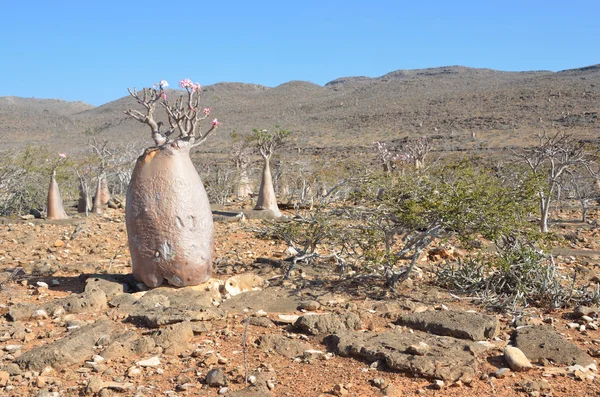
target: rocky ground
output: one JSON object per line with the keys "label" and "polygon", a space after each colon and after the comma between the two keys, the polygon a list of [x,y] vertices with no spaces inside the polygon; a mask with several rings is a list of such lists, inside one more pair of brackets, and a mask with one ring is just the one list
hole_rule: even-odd
{"label": "rocky ground", "polygon": [[[600,395],[595,357],[600,355],[600,322],[597,308],[581,307],[550,311],[532,308],[516,313],[499,314],[487,311],[472,300],[433,286],[428,270],[394,292],[385,289],[377,279],[355,276],[340,280],[332,266],[298,270],[289,282],[282,279],[287,248],[282,242],[259,240],[247,228],[260,220],[216,223],[216,269],[212,279],[201,286],[176,289],[163,287],[148,291],[131,279],[123,210],[107,210],[102,217],[76,218],[60,222],[37,220],[0,220],[0,340],[0,396],[160,395],[243,396],[489,396],[545,396]],[[565,272],[578,272],[580,279],[596,281],[599,263],[596,227],[570,222],[556,229],[569,238],[558,259]],[[431,257],[424,255],[420,263],[425,270]]]}

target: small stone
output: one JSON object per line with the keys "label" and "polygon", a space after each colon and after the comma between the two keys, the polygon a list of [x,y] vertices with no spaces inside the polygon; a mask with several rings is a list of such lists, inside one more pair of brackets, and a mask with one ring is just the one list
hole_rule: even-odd
{"label": "small stone", "polygon": [[304,350],[303,355],[304,359],[309,360],[311,360],[320,359],[324,357],[324,352],[319,350],[308,349],[310,350]]}
{"label": "small stone", "polygon": [[92,376],[89,380],[87,385],[86,388],[86,394],[88,394],[95,395],[95,394],[100,392],[100,391],[103,387],[103,383],[102,379],[98,376]]}
{"label": "small stone", "polygon": [[6,371],[0,371],[0,387],[3,387],[7,385],[10,377],[10,374]]}
{"label": "small stone", "polygon": [[156,356],[150,358],[149,359],[143,360],[136,362],[136,365],[143,367],[156,367],[160,365],[160,359]]}
{"label": "small stone", "polygon": [[35,311],[32,316],[33,319],[38,320],[48,319],[49,317],[48,313],[44,310],[40,310],[42,309]]}
{"label": "small stone", "polygon": [[251,374],[248,378],[248,383],[250,383],[252,385],[256,384],[257,380],[256,376],[252,375]]}
{"label": "small stone", "polygon": [[22,345],[8,345],[4,346],[3,350],[9,353],[13,353],[21,349],[22,347]]}
{"label": "small stone", "polygon": [[219,395],[223,395],[227,393],[229,389],[227,388],[229,387],[222,387],[218,392]]}
{"label": "small stone", "polygon": [[389,382],[384,378],[374,378],[372,381],[373,385],[381,389],[385,388],[388,384]]}
{"label": "small stone", "polygon": [[60,248],[58,247],[63,247],[65,246],[65,242],[62,240],[56,240],[54,244],[54,247]]}
{"label": "small stone", "polygon": [[45,387],[47,383],[47,378],[43,376],[38,376],[36,379],[35,383],[36,387],[41,388]]}
{"label": "small stone", "polygon": [[222,368],[216,368],[209,371],[206,376],[205,381],[206,384],[211,387],[222,387],[228,385],[228,380]]}
{"label": "small stone", "polygon": [[579,329],[580,325],[579,323],[573,322],[572,323],[568,323],[567,326],[570,329]]}
{"label": "small stone", "polygon": [[580,305],[574,308],[574,313],[576,317],[589,316],[591,316],[595,314],[598,310],[597,308]]}
{"label": "small stone", "polygon": [[394,384],[390,383],[388,385],[384,387],[381,391],[383,396],[390,397],[401,397],[402,395],[400,391]]}
{"label": "small stone", "polygon": [[497,370],[493,373],[496,378],[501,379],[506,377],[511,372],[509,368],[504,367]]}
{"label": "small stone", "polygon": [[320,308],[321,304],[316,301],[313,300],[309,301],[301,302],[299,306],[298,307],[299,310],[314,311],[318,310]]}
{"label": "small stone", "polygon": [[266,382],[267,388],[270,390],[274,390],[275,386],[275,383],[272,381],[270,380]]}
{"label": "small stone", "polygon": [[590,323],[594,320],[592,318],[586,315],[583,315],[581,318],[581,320],[585,321],[586,323]]}
{"label": "small stone", "polygon": [[49,285],[45,282],[41,281],[37,281],[39,282],[36,282],[36,284],[38,287],[48,289]]}
{"label": "small stone", "polygon": [[60,284],[59,280],[55,279],[52,279],[51,281],[51,285],[54,286],[59,286]]}
{"label": "small stone", "polygon": [[413,355],[423,356],[427,354],[428,351],[429,353],[430,348],[431,347],[422,341],[417,344],[409,346],[406,352]]}
{"label": "small stone", "polygon": [[133,366],[129,368],[127,372],[127,376],[131,378],[141,375],[142,371],[140,368]]}
{"label": "small stone", "polygon": [[511,346],[507,346],[504,350],[504,357],[510,368],[515,371],[524,371],[533,368],[533,366],[529,360],[521,350],[515,347]]}
{"label": "small stone", "polygon": [[341,384],[336,384],[333,388],[333,394],[336,396],[343,396],[348,394],[349,393],[345,386]]}
{"label": "small stone", "polygon": [[435,390],[441,390],[444,388],[445,384],[446,383],[442,380],[436,380],[431,384],[431,388]]}
{"label": "small stone", "polygon": [[221,364],[222,365],[227,363],[228,361],[228,359],[224,357],[218,357],[218,364]]}

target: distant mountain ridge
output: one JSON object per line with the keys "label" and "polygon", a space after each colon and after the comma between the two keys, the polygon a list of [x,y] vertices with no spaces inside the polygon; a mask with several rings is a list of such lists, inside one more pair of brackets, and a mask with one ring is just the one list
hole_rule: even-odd
{"label": "distant mountain ridge", "polygon": [[[225,151],[230,132],[250,133],[253,128],[271,128],[276,124],[294,132],[289,147],[308,148],[354,146],[365,145],[375,140],[391,141],[411,136],[432,136],[442,144],[465,148],[488,146],[516,145],[542,128],[562,128],[586,138],[597,137],[600,130],[600,65],[593,65],[559,72],[544,71],[508,72],[459,66],[394,71],[378,77],[339,77],[322,86],[304,81],[291,81],[272,88],[256,84],[236,83],[219,83],[203,87],[204,104],[213,108],[212,114],[223,123],[222,128],[205,145],[206,150]],[[60,146],[74,149],[84,147],[90,138],[140,141],[151,145],[148,127],[127,117],[123,112],[129,108],[139,109],[139,105],[128,94],[116,100],[97,107],[80,102],[70,102],[54,99],[0,97],[0,136],[3,140],[2,148],[19,147],[29,144]],[[170,90],[168,96],[178,95],[178,91]]]}

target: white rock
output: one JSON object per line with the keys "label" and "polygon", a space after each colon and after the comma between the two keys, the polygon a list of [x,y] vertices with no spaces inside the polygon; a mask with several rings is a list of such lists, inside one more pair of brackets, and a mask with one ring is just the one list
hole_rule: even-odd
{"label": "white rock", "polygon": [[92,358],[92,360],[96,363],[101,363],[105,361],[105,358],[99,355],[94,355]]}
{"label": "white rock", "polygon": [[44,310],[37,310],[33,313],[32,318],[37,320],[48,319],[49,317],[48,313]]}
{"label": "white rock", "polygon": [[279,323],[288,324],[292,324],[296,322],[300,316],[298,315],[290,315],[280,314],[275,321]]}
{"label": "white rock", "polygon": [[227,393],[229,389],[227,388],[229,387],[222,387],[218,392],[219,395],[223,395]]}
{"label": "white rock", "polygon": [[253,375],[250,375],[248,378],[248,382],[252,385],[253,385],[257,382],[257,378]]}
{"label": "white rock", "polygon": [[305,350],[303,353],[303,357],[306,359],[319,359],[324,357],[324,352],[319,350],[309,349],[310,350]]}
{"label": "white rock", "polygon": [[510,368],[515,371],[524,371],[534,367],[529,360],[521,350],[515,347],[511,346],[507,346],[504,350],[504,357]]}
{"label": "white rock", "polygon": [[573,329],[578,329],[580,326],[580,324],[573,322],[572,323],[568,323],[567,326],[568,328]]}
{"label": "white rock", "polygon": [[39,282],[36,282],[36,285],[39,287],[48,289],[47,288],[50,286],[45,282],[41,281],[37,281]]}
{"label": "white rock", "polygon": [[585,315],[580,318],[587,323],[589,323],[593,321],[594,320],[590,317]]}
{"label": "white rock", "polygon": [[160,365],[160,359],[156,356],[150,358],[149,359],[143,360],[136,362],[136,365],[143,367],[155,367]]}
{"label": "white rock", "polygon": [[6,352],[13,353],[16,351],[20,350],[22,347],[22,345],[7,345],[3,347]]}

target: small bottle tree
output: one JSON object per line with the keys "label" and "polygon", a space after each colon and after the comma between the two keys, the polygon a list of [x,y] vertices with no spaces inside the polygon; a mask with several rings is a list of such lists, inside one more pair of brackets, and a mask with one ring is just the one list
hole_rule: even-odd
{"label": "small bottle tree", "polygon": [[273,131],[253,129],[256,145],[264,161],[261,183],[258,194],[257,202],[254,208],[256,210],[268,210],[272,212],[275,217],[281,217],[282,215],[278,207],[270,166],[270,160],[275,150],[282,145],[291,132],[282,129],[277,125]]}
{"label": "small bottle tree", "polygon": [[58,185],[56,181],[56,170],[61,162],[66,158],[66,154],[63,153],[59,154],[59,159],[52,168],[52,171],[47,200],[47,219],[57,220],[64,219],[69,219],[64,208],[63,203]]}
{"label": "small bottle tree", "polygon": [[[214,229],[211,209],[205,189],[190,157],[190,149],[204,142],[220,123],[215,118],[206,132],[200,130],[201,121],[209,117],[211,108],[201,108],[200,103],[201,86],[186,78],[178,83],[186,91],[173,102],[168,101],[165,89],[169,84],[163,79],[152,88],[145,88],[140,94],[135,88],[128,93],[146,110],[142,111],[129,109],[124,113],[149,126],[155,146],[148,148],[137,160],[127,192],[126,207],[126,221],[133,276],[150,287],[160,286],[165,280],[173,286],[197,285],[205,281],[211,276],[214,245]],[[166,111],[167,122],[155,120],[157,105]]]}
{"label": "small bottle tree", "polygon": [[233,140],[233,148],[231,152],[231,158],[234,166],[235,166],[238,176],[238,182],[236,190],[236,198],[247,198],[252,192],[252,187],[248,173],[248,168],[250,164],[250,155],[252,151],[250,137],[248,136],[241,136],[234,132],[231,136]]}

